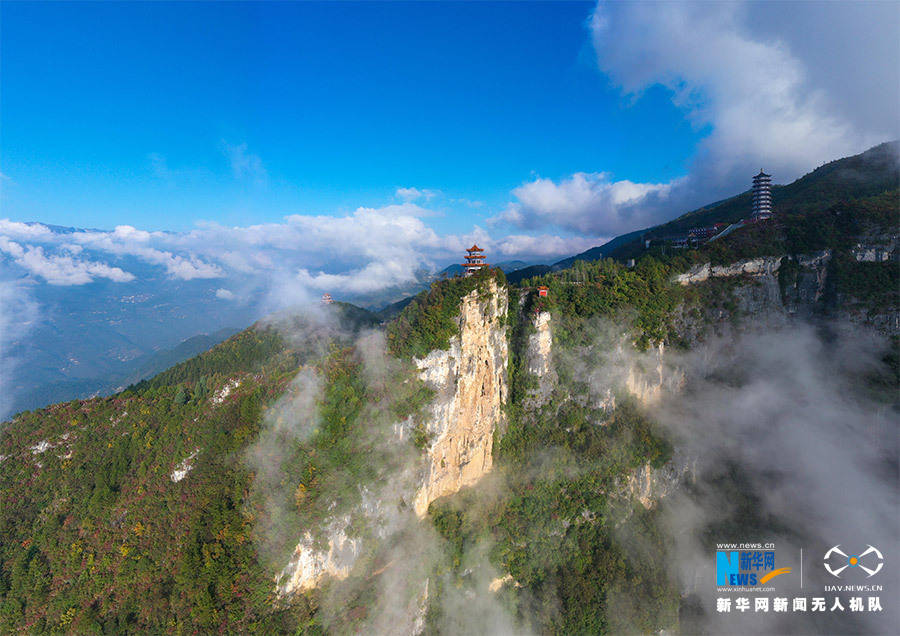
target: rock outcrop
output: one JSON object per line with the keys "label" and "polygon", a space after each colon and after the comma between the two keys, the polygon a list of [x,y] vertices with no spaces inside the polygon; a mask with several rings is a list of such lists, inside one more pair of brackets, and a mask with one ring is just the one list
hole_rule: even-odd
{"label": "rock outcrop", "polygon": [[368,529],[367,540],[381,540],[397,530],[397,516],[392,513],[393,507],[386,504],[384,493],[360,488],[361,501],[346,514],[335,514],[325,521],[316,535],[307,530],[297,545],[288,564],[276,578],[276,592],[280,597],[316,588],[327,576],[339,580],[346,578],[365,548],[360,528],[364,526]]}
{"label": "rock outcrop", "polygon": [[414,506],[417,516],[424,517],[430,503],[439,497],[457,492],[461,488],[475,483],[492,468],[492,447],[494,430],[501,423],[508,392],[507,372],[508,352],[505,321],[508,309],[507,291],[491,279],[484,290],[474,290],[461,299],[459,318],[459,335],[452,337],[449,350],[432,352],[423,359],[416,361],[422,379],[437,392],[425,427],[430,442],[424,481],[415,498]]}
{"label": "rock outcrop", "polygon": [[527,364],[529,372],[539,377],[543,377],[551,371],[552,332],[550,328],[551,314],[545,311],[536,314],[533,321],[535,332],[529,338],[527,356]]}
{"label": "rock outcrop", "polygon": [[626,365],[624,383],[626,389],[638,402],[644,406],[650,405],[657,401],[666,390],[679,390],[684,380],[683,373],[679,371],[668,369],[665,364],[665,347],[663,343],[659,343],[655,348],[651,350],[643,357],[633,356]]}
{"label": "rock outcrop", "polygon": [[557,376],[552,364],[552,347],[553,343],[550,312],[543,311],[535,314],[532,323],[535,330],[528,338],[525,360],[527,371],[538,379],[538,387],[530,397],[537,404],[543,403],[549,395],[557,380]]}
{"label": "rock outcrop", "polygon": [[703,282],[711,278],[730,277],[746,275],[754,276],[771,275],[777,272],[783,257],[761,257],[753,259],[742,260],[728,265],[716,266],[706,263],[692,267],[688,272],[677,275],[673,278],[674,282],[685,285]]}
{"label": "rock outcrop", "polygon": [[312,534],[307,532],[295,549],[291,560],[276,580],[277,594],[284,595],[315,589],[326,576],[342,579],[347,577],[360,552],[361,539],[348,537],[346,527],[350,522],[349,516],[340,523],[333,524],[326,534],[327,549],[317,549]]}
{"label": "rock outcrop", "polygon": [[897,250],[900,243],[900,238],[896,235],[864,235],[851,251],[851,253],[857,262],[888,262],[897,258]]}
{"label": "rock outcrop", "polygon": [[624,480],[619,482],[621,495],[638,500],[644,508],[649,509],[655,507],[660,500],[679,488],[685,480],[692,480],[696,473],[695,461],[690,461],[683,458],[676,458],[659,468],[654,468],[648,463],[629,474]]}
{"label": "rock outcrop", "polygon": [[[739,317],[752,318],[756,327],[766,329],[779,326],[794,318],[814,319],[823,316],[855,324],[864,324],[888,335],[900,335],[900,313],[891,307],[872,306],[846,293],[835,295],[833,288],[829,297],[828,292],[833,250],[824,250],[815,253],[744,260],[725,266],[698,265],[683,273],[673,277],[673,281],[682,285],[700,284],[715,279],[735,278],[735,285],[720,291],[718,302],[707,302],[704,307],[683,307],[675,314],[675,330],[687,344],[697,342],[709,327],[728,323]],[[897,237],[869,237],[849,252],[857,263],[886,263],[897,259]]]}

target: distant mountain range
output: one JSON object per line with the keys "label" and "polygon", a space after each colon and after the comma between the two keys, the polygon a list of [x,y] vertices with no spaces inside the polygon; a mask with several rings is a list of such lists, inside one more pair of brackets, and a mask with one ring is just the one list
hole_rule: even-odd
{"label": "distant mountain range", "polygon": [[[133,282],[117,283],[101,280],[82,287],[34,285],[31,292],[43,312],[27,338],[14,342],[4,354],[20,361],[12,384],[13,398],[0,405],[0,416],[54,402],[113,391],[208,348],[262,315],[263,292],[258,290],[240,302],[218,299],[215,292],[221,281],[210,280],[173,281],[140,261],[126,259],[123,264],[137,276]],[[773,200],[777,212],[823,209],[840,200],[875,195],[898,187],[897,171],[900,142],[894,141],[877,146],[858,155],[833,161],[787,185],[773,186]],[[547,265],[508,260],[497,264],[514,284],[531,277],[568,268],[578,260],[593,261],[608,257],[624,260],[642,253],[642,238],[687,232],[688,228],[722,222],[731,223],[750,214],[750,191],[685,213],[667,223],[624,234],[604,244]],[[455,263],[436,273],[417,271],[415,282],[405,287],[387,290],[362,302],[383,321],[395,317],[419,291],[427,288],[434,279],[462,274],[462,267]],[[56,233],[72,233],[75,228],[48,225]]]}

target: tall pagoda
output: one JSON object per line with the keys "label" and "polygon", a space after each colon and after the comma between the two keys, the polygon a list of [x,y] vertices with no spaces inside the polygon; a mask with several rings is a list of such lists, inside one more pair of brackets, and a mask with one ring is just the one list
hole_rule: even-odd
{"label": "tall pagoda", "polygon": [[469,276],[483,268],[490,266],[484,262],[485,257],[483,253],[485,251],[476,244],[467,249],[466,262],[461,265],[465,270],[465,275]]}
{"label": "tall pagoda", "polygon": [[753,177],[752,196],[752,218],[757,221],[769,219],[773,216],[771,197],[771,175],[765,173],[761,170],[759,174]]}

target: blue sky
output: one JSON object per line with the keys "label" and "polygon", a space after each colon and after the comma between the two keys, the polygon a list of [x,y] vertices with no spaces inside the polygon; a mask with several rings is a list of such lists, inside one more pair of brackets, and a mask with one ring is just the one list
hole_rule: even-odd
{"label": "blue sky", "polygon": [[[491,262],[553,263],[627,232],[653,226],[697,207],[745,191],[760,166],[784,184],[826,162],[900,136],[900,15],[896,3],[810,2],[388,3],[0,3],[0,396],[9,395],[16,342],[46,347],[41,324],[65,341],[83,342],[104,319],[112,334],[145,334],[147,347],[166,346],[135,312],[121,319],[119,309],[162,306],[170,310],[163,329],[173,342],[198,328],[236,327],[282,308],[315,305],[323,293],[365,306],[381,306],[413,293],[477,241]],[[47,225],[81,228],[62,232]]]}
{"label": "blue sky", "polygon": [[[19,277],[50,286],[141,281],[143,268],[174,280],[208,279],[220,298],[241,299],[238,289],[296,289],[297,294],[374,294],[418,286],[417,269],[441,270],[474,241],[487,249],[490,261],[556,262],[626,232],[646,228],[710,202],[745,191],[760,166],[784,184],[829,161],[900,136],[900,55],[900,14],[893,3],[683,3],[669,2],[529,3],[5,3],[0,10],[0,280]],[[101,230],[61,235],[25,221]]]}
{"label": "blue sky", "polygon": [[[639,99],[626,99],[597,68],[588,25],[593,3],[411,4],[240,4],[234,3],[4,4],[2,8],[2,128],[3,216],[18,220],[110,229],[124,223],[147,229],[185,230],[201,219],[237,225],[276,220],[293,213],[336,214],[391,202],[398,187],[440,190],[443,196],[432,204],[445,214],[431,223],[442,231],[463,232],[507,206],[512,189],[538,175],[556,180],[577,172],[609,172],[617,179],[658,183],[683,175],[704,128],[693,126],[670,100],[671,91],[656,85]],[[226,148],[239,149],[257,165],[236,176]],[[476,208],[459,200],[484,202]]]}

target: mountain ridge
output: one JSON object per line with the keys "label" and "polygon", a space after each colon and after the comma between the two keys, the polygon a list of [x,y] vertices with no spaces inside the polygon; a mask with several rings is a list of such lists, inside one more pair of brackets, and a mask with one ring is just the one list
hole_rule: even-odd
{"label": "mountain ridge", "polygon": [[[666,360],[715,336],[803,320],[831,328],[843,321],[899,336],[896,190],[790,215],[790,223],[759,225],[695,251],[642,251],[633,268],[607,257],[513,283],[497,268],[437,281],[400,308],[391,320],[347,303],[320,304],[262,319],[210,349],[110,396],[66,402],[18,414],[0,428],[0,631],[143,632],[309,633],[373,631],[385,615],[412,632],[454,632],[454,619],[482,616],[474,598],[521,630],[554,633],[657,632],[676,628],[687,604],[667,565],[674,549],[658,510],[663,498],[697,477],[691,463],[657,425],[646,407],[684,379]],[[898,337],[867,389],[896,402]],[[440,497],[417,499],[424,473],[440,477]],[[743,496],[731,524],[754,519],[753,492]],[[290,566],[304,584],[291,590],[274,582]],[[467,435],[487,420],[493,423],[473,442]],[[485,471],[467,464],[469,446]],[[609,600],[627,597],[627,607]]]}

